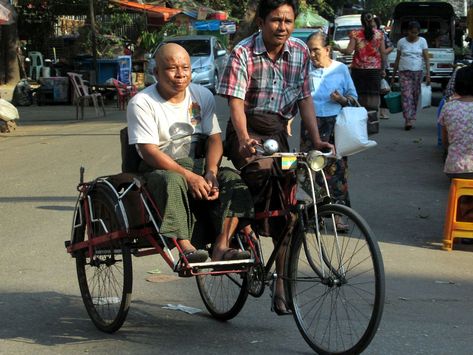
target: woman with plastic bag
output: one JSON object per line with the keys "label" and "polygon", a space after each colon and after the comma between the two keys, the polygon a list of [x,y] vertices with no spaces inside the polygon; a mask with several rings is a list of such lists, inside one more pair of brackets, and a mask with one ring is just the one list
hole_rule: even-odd
{"label": "woman with plastic bag", "polygon": [[[347,66],[340,62],[331,59],[330,53],[331,49],[327,42],[327,37],[322,31],[318,31],[311,34],[307,40],[307,44],[310,50],[311,62],[309,77],[311,94],[316,110],[319,133],[322,140],[334,144],[334,129],[337,115],[341,111],[342,107],[348,105],[350,97],[357,99],[357,93]],[[345,205],[350,206],[347,181],[347,158],[346,157],[334,161],[325,168],[331,194],[337,202]],[[301,128],[301,151],[309,151],[313,148],[307,131],[302,123]],[[342,230],[345,226],[340,222],[336,224]]]}
{"label": "woman with plastic bag", "polygon": [[[399,79],[401,88],[402,106],[402,110],[405,123],[404,129],[407,131],[413,128],[415,123],[423,75],[423,62],[425,62],[425,67],[430,68],[428,48],[427,42],[424,38],[419,36],[420,30],[420,24],[416,21],[412,21],[408,23],[407,36],[400,39],[397,44],[397,54],[394,65],[391,81],[391,88],[394,81],[395,76],[399,70]],[[426,85],[430,85],[430,74],[427,69],[426,76]]]}

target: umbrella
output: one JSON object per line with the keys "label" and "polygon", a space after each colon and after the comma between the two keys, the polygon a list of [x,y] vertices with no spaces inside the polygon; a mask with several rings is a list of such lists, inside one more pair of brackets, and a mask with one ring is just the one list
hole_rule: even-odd
{"label": "umbrella", "polygon": [[8,25],[14,22],[13,13],[13,11],[6,5],[0,3],[0,25]]}
{"label": "umbrella", "polygon": [[297,29],[298,28],[302,28],[323,27],[327,27],[329,23],[329,21],[325,19],[321,16],[309,9],[308,8],[305,12],[301,12],[296,19],[295,24]]}

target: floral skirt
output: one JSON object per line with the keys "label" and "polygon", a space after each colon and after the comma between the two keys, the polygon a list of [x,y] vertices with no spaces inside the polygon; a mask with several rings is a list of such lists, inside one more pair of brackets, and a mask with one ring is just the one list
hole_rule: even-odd
{"label": "floral skirt", "polygon": [[415,121],[416,117],[417,109],[418,104],[423,73],[422,71],[400,71],[399,74],[401,90],[402,108],[403,116],[406,122]]}

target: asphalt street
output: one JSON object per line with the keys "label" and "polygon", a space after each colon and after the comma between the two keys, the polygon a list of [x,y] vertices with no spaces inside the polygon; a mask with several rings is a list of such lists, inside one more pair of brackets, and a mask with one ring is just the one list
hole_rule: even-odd
{"label": "asphalt street", "polygon": [[[73,106],[21,107],[19,126],[15,132],[0,134],[0,236],[2,243],[0,250],[0,354],[116,353],[121,354],[242,354],[310,354],[311,350],[304,341],[291,317],[279,317],[270,312],[269,291],[257,299],[250,297],[242,312],[234,320],[224,323],[213,320],[205,310],[194,280],[176,277],[157,256],[134,259],[134,280],[131,310],[122,329],[112,335],[99,332],[89,320],[80,296],[73,259],[65,252],[64,241],[69,240],[80,165],[86,168],[86,179],[120,172],[119,130],[126,125],[125,114],[109,103],[106,118],[93,118],[93,108],[87,109],[85,121],[76,121]],[[349,186],[353,208],[365,217],[377,236],[384,259],[386,278],[386,298],[385,311],[378,332],[365,354],[471,354],[473,331],[473,247],[457,244],[453,252],[441,251],[442,233],[449,182],[442,172],[443,150],[437,145],[436,106],[420,111],[415,129],[404,132],[401,114],[391,115],[390,119],[381,121],[381,132],[373,137],[378,146],[349,158]],[[198,308],[203,311],[193,315],[161,308],[168,304],[180,304]],[[224,125],[229,113],[224,99],[217,98],[218,119]],[[297,147],[298,123],[291,144]],[[152,274],[147,272],[157,269],[162,273]],[[270,244],[265,240],[266,251]]]}

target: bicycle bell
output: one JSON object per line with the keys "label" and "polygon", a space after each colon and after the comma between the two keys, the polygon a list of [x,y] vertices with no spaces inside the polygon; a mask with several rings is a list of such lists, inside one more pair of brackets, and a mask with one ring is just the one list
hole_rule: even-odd
{"label": "bicycle bell", "polygon": [[279,148],[278,142],[276,140],[272,139],[267,139],[263,144],[264,154],[269,155],[271,155],[277,152]]}

